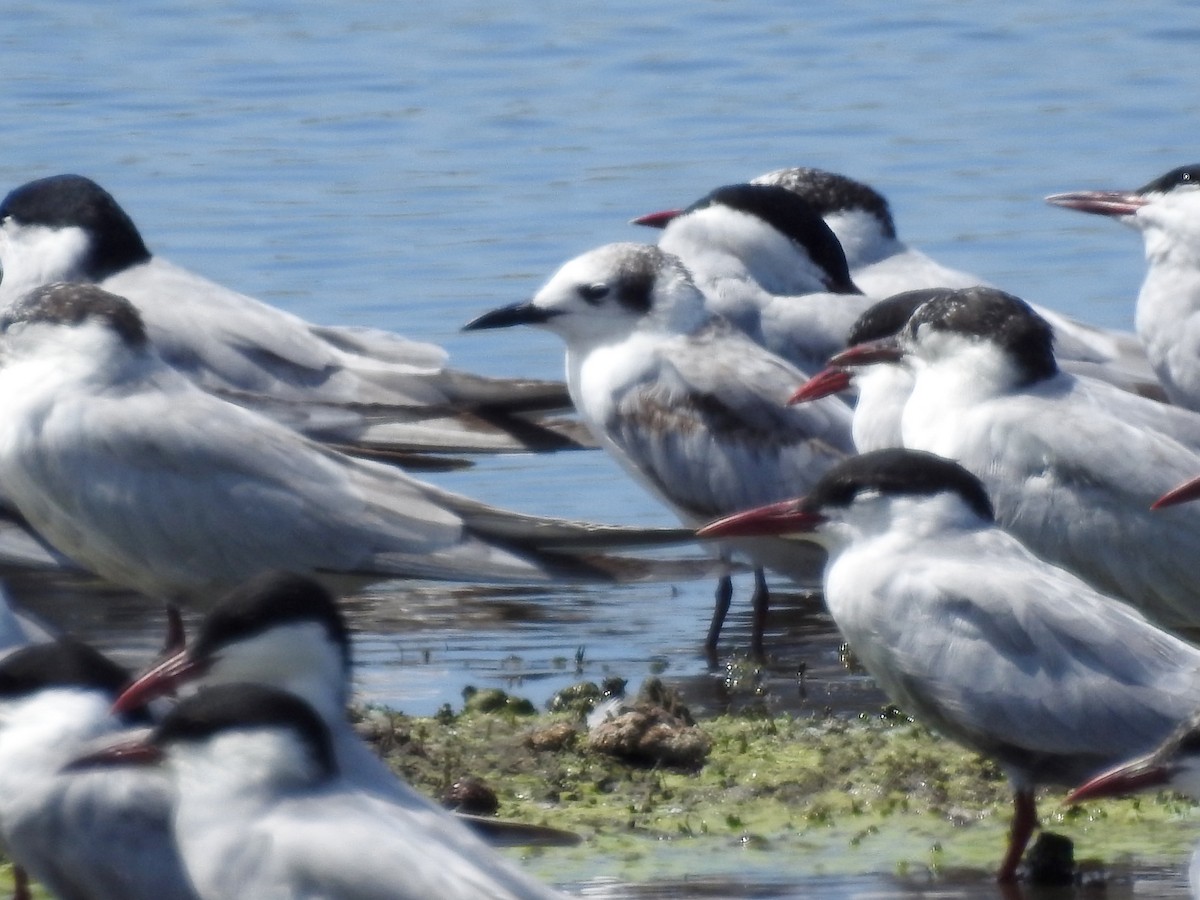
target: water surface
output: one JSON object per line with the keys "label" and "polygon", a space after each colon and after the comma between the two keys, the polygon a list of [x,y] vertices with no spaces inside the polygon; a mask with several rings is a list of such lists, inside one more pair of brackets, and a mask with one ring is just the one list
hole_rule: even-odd
{"label": "water surface", "polygon": [[[1139,238],[1106,221],[1048,208],[1040,197],[1070,188],[1135,186],[1178,164],[1192,162],[1200,101],[1193,74],[1200,17],[1189,3],[1154,0],[1137,4],[918,2],[901,5],[675,0],[597,4],[312,2],[38,3],[15,0],[0,21],[4,135],[0,183],[6,186],[71,170],[95,177],[125,204],[155,252],[319,322],[381,326],[444,345],[463,368],[496,374],[559,375],[563,350],[555,339],[538,333],[459,334],[458,326],[480,311],[526,297],[566,258],[605,241],[650,238],[625,223],[632,215],[689,202],[713,187],[786,165],[817,165],[864,179],[889,195],[903,236],[938,257],[1033,300],[1107,326],[1128,328],[1142,270]],[[663,676],[683,686],[700,709],[719,709],[730,701],[725,669],[709,672],[699,651],[711,604],[711,584],[524,592],[404,585],[378,589],[348,603],[357,627],[361,696],[420,714],[457,701],[465,684],[504,686],[539,701],[578,678]],[[552,458],[505,458],[438,480],[459,490],[519,509],[613,521],[670,524],[673,519],[598,453]],[[789,594],[772,616],[762,702],[776,709],[871,708],[881,700],[868,681],[841,668],[837,639],[813,599]],[[155,607],[133,598],[79,594],[38,585],[38,608],[133,661],[150,654],[160,638]],[[906,894],[963,896],[960,886],[806,881],[802,893],[846,897]],[[735,662],[748,643],[744,579],[722,645]],[[1159,897],[1178,895],[1178,884],[1135,880],[1131,893]],[[739,896],[794,896],[769,880]]]}

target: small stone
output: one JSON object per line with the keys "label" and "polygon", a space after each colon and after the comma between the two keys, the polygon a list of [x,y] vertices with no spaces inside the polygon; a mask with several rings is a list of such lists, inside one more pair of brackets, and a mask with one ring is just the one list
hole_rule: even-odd
{"label": "small stone", "polygon": [[1032,884],[1049,885],[1066,885],[1074,883],[1075,867],[1072,840],[1062,835],[1043,831],[1025,855],[1024,864],[1026,880]]}
{"label": "small stone", "polygon": [[472,776],[465,776],[451,785],[442,798],[443,805],[454,811],[475,815],[495,815],[499,808],[499,800],[495,791],[479,778]]}
{"label": "small stone", "polygon": [[703,765],[711,749],[712,741],[704,731],[659,707],[640,707],[601,722],[589,732],[588,744],[591,749],[635,764],[662,765],[686,769],[696,769]]}
{"label": "small stone", "polygon": [[559,722],[540,729],[536,729],[528,733],[525,737],[525,745],[535,751],[557,752],[568,748],[574,745],[579,734],[575,727],[565,722]]}

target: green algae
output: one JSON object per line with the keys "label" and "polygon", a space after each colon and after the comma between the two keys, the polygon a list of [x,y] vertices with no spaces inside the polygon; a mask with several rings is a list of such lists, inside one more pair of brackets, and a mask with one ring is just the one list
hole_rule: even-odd
{"label": "green algae", "polygon": [[[481,778],[499,794],[501,817],[576,831],[586,839],[578,847],[523,850],[520,855],[537,875],[563,884],[605,876],[627,881],[737,873],[794,876],[976,872],[983,878],[997,866],[1006,838],[1012,797],[997,766],[937,736],[893,710],[854,718],[728,715],[705,719],[698,724],[713,741],[707,763],[694,772],[629,764],[589,750],[579,713],[516,714],[510,704],[492,704],[492,713],[472,708],[430,719],[375,709],[368,712],[364,725],[396,772],[435,798],[465,774]],[[1199,831],[1192,803],[1169,794],[1069,807],[1062,805],[1063,791],[1047,790],[1038,793],[1042,826],[1074,840],[1077,859],[1106,864],[1181,865]]]}

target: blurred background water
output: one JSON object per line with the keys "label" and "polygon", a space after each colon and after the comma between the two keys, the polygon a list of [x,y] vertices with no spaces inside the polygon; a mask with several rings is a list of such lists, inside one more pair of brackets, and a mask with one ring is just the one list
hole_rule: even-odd
{"label": "blurred background water", "polygon": [[[890,198],[902,237],[943,260],[1035,301],[1105,326],[1129,328],[1142,269],[1140,238],[1104,220],[1049,208],[1040,199],[1049,192],[1092,187],[1135,187],[1175,165],[1194,162],[1200,103],[1194,67],[1200,10],[1181,0],[1121,4],[914,2],[906,4],[616,0],[603,4],[487,3],[342,2],[40,3],[12,0],[0,20],[1,185],[6,190],[35,177],[70,171],[90,175],[111,191],[136,220],[153,252],[315,321],[389,328],[446,346],[458,367],[491,374],[560,377],[562,345],[537,332],[459,334],[459,326],[480,311],[527,297],[564,259],[611,240],[654,239],[625,223],[633,215],[692,201],[714,187],[787,165],[818,165],[869,182]],[[721,708],[746,670],[707,672],[700,648],[711,605],[711,584],[522,592],[420,586],[379,589],[349,602],[358,628],[361,695],[418,714],[459,702],[463,685],[502,686],[539,701],[580,677],[664,675],[704,709]],[[618,522],[672,524],[672,518],[598,453],[496,459],[438,481],[481,498],[526,510]],[[813,599],[792,595],[772,615],[761,694],[771,708],[864,708],[880,702],[868,681],[842,668],[837,641]],[[145,658],[161,637],[155,607],[120,595],[82,604],[76,595],[42,590],[41,609],[131,659]],[[741,583],[722,647],[735,657],[748,646],[748,584]],[[854,896],[862,885],[823,886],[823,895]]]}

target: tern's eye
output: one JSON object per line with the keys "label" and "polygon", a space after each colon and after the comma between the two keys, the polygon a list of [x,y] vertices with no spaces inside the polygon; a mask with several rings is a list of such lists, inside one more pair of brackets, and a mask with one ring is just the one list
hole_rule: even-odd
{"label": "tern's eye", "polygon": [[593,305],[597,304],[603,300],[610,292],[610,285],[601,282],[586,285],[582,285],[578,288],[578,292],[581,298],[586,302]]}

